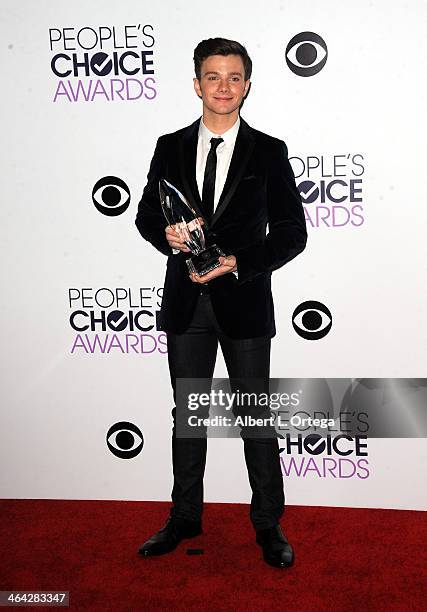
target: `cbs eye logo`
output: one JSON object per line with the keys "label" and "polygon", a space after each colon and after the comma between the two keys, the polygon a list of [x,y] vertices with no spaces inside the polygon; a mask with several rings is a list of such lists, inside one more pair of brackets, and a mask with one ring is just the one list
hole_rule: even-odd
{"label": "cbs eye logo", "polygon": [[307,301],[300,304],[294,311],[292,318],[292,322],[294,329],[298,335],[307,340],[318,340],[326,336],[329,332],[332,326],[332,316],[330,310],[323,304],[317,301]]}
{"label": "cbs eye logo", "polygon": [[126,211],[130,202],[130,190],[124,181],[118,177],[108,176],[97,181],[92,190],[92,200],[97,210],[103,214],[111,217],[120,215]]}
{"label": "cbs eye logo", "polygon": [[312,32],[302,32],[293,37],[287,45],[285,55],[287,64],[291,71],[298,76],[307,77],[315,75],[322,70],[326,63],[328,55],[327,47],[325,41],[318,35]]}
{"label": "cbs eye logo", "polygon": [[136,457],[141,451],[144,445],[144,438],[140,429],[135,425],[129,422],[118,422],[111,426],[107,433],[106,438],[108,448],[115,456],[124,459],[130,459]]}

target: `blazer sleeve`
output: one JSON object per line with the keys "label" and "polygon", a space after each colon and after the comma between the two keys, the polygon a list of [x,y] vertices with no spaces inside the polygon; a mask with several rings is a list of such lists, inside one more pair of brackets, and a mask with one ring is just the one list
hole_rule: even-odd
{"label": "blazer sleeve", "polygon": [[167,241],[165,235],[165,229],[168,224],[161,207],[159,192],[159,181],[163,174],[163,163],[164,137],[160,137],[157,142],[153,157],[150,166],[147,178],[147,182],[138,206],[138,210],[135,223],[142,237],[148,241],[158,250],[163,254],[168,256],[172,254],[172,250]]}
{"label": "blazer sleeve", "polygon": [[268,232],[264,239],[235,253],[238,273],[238,283],[241,284],[250,280],[260,274],[274,271],[290,261],[305,249],[307,237],[306,222],[300,194],[296,186],[294,174],[288,158],[286,143],[279,141],[269,164],[267,175],[267,192]]}

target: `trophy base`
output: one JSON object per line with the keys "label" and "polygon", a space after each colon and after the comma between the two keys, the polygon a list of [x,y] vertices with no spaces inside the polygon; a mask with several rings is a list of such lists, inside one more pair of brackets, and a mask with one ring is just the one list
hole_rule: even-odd
{"label": "trophy base", "polygon": [[186,261],[190,273],[195,273],[201,276],[206,275],[207,273],[221,265],[218,259],[221,256],[225,256],[225,253],[215,244],[200,252],[198,255],[194,255]]}

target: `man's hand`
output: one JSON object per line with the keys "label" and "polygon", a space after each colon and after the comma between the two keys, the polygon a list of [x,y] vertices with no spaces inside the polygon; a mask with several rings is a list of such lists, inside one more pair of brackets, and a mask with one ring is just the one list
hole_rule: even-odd
{"label": "man's hand", "polygon": [[[185,244],[185,243],[177,229],[175,225],[168,225],[165,229],[166,238],[171,248],[177,249],[188,254],[190,250]],[[203,218],[199,216],[198,220],[202,226],[204,223]]]}
{"label": "man's hand", "polygon": [[227,273],[237,271],[237,266],[236,257],[232,255],[228,255],[227,257],[218,257],[221,265],[205,275],[201,276],[195,273],[191,273],[190,276],[191,280],[196,283],[204,284],[217,277]]}

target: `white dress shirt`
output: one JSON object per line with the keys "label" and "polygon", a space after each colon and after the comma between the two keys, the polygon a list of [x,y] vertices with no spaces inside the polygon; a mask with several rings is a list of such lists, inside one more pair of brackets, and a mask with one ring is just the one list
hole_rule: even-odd
{"label": "white dress shirt", "polygon": [[222,134],[216,134],[210,131],[205,125],[202,118],[199,126],[196,165],[196,177],[200,198],[202,197],[203,183],[206,164],[208,154],[211,148],[210,138],[222,138],[224,142],[220,143],[216,150],[217,158],[216,176],[214,198],[214,211],[215,211],[226,181],[240,123],[240,116],[231,128]]}

